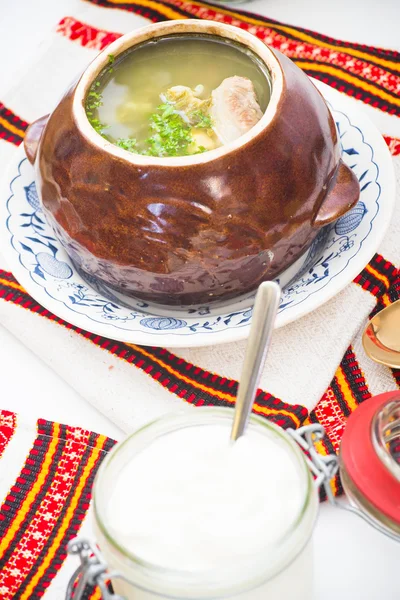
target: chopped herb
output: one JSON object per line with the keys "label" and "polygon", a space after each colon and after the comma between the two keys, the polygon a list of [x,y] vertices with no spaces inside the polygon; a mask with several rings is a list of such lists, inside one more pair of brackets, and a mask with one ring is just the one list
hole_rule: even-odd
{"label": "chopped herb", "polygon": [[[108,57],[109,58],[108,63],[109,65],[114,65],[113,64],[115,61],[115,56],[111,54],[109,54]],[[113,68],[114,67],[110,66],[110,68],[108,68],[108,73],[113,73]]]}
{"label": "chopped herb", "polygon": [[136,147],[137,143],[136,139],[132,138],[119,138],[115,144],[116,145],[121,148],[130,152],[137,152]]}
{"label": "chopped herb", "polygon": [[101,121],[97,118],[94,118],[90,120],[90,122],[92,126],[96,131],[102,135],[103,135],[103,131],[106,127],[106,125],[100,122]]}
{"label": "chopped herb", "polygon": [[151,115],[150,120],[150,127],[154,134],[146,140],[149,147],[147,153],[152,156],[176,156],[188,154],[188,146],[193,142],[190,125],[185,122],[181,115],[175,112],[171,104],[163,104],[157,108],[157,112]]}
{"label": "chopped herb", "polygon": [[[177,111],[173,103],[166,102],[157,107],[156,111],[149,118],[149,126],[151,134],[140,146],[135,138],[120,138],[116,141],[115,145],[129,152],[157,157],[168,157],[202,153],[207,150],[203,145],[196,146],[192,133],[192,128],[212,129],[212,119],[205,113],[199,110],[195,111],[187,115],[188,120],[184,119],[181,112]],[[104,130],[108,127],[98,119],[98,109],[102,104],[102,94],[97,89],[100,82],[96,81],[92,85],[89,91],[86,102],[86,114],[91,125],[99,134],[105,137]],[[110,63],[114,63],[114,56],[110,54]]]}
{"label": "chopped herb", "polygon": [[190,113],[189,117],[191,121],[197,128],[201,128],[210,129],[212,128],[212,122],[210,117],[206,114],[201,111],[198,110],[191,113]]}
{"label": "chopped herb", "polygon": [[93,90],[89,92],[88,97],[88,102],[90,102],[91,106],[91,108],[97,108],[102,105],[102,95],[99,93]]}
{"label": "chopped herb", "polygon": [[148,149],[141,153],[159,157],[166,156],[179,156],[205,152],[206,148],[202,146],[197,147],[193,153],[193,147],[194,141],[192,135],[192,126],[206,128],[211,128],[212,124],[211,119],[205,114],[198,111],[194,118],[190,114],[190,124],[183,119],[182,115],[175,110],[173,104],[169,103],[164,103],[158,107],[157,112],[150,116],[150,127],[154,132],[152,136],[147,139]]}
{"label": "chopped herb", "polygon": [[[116,144],[120,147],[132,152],[136,152],[140,154],[158,157],[180,156],[205,152],[206,148],[202,145],[193,150],[192,124],[185,121],[180,113],[175,110],[173,104],[169,103],[163,103],[158,107],[156,112],[151,115],[149,119],[149,124],[153,134],[145,141],[146,147],[140,150],[136,140],[126,139],[119,139]],[[212,124],[211,119],[205,114],[198,111],[194,118],[190,114],[190,120],[196,127],[205,128],[211,128]]]}
{"label": "chopped herb", "polygon": [[102,94],[95,89],[99,87],[100,83],[99,81],[95,81],[92,85],[87,96],[85,110],[86,110],[86,114],[90,123],[95,130],[103,136],[103,131],[106,127],[106,125],[100,122],[100,121],[95,115],[97,110],[102,104]]}

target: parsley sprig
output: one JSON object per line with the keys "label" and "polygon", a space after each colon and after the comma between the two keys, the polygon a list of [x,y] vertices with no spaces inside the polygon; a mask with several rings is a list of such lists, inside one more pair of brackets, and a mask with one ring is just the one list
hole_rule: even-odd
{"label": "parsley sprig", "polygon": [[[156,111],[149,118],[150,135],[140,147],[136,139],[132,138],[119,138],[114,144],[128,152],[157,157],[167,157],[180,156],[205,152],[206,148],[202,146],[196,146],[192,133],[192,127],[211,130],[212,126],[211,117],[199,110],[193,111],[184,118],[181,112],[176,110],[173,103],[165,102],[158,107]],[[104,137],[108,137],[103,133],[107,126],[96,116],[98,108],[102,105],[102,95],[97,90],[99,82],[95,82],[89,92],[86,103],[86,113],[93,128]]]}
{"label": "parsley sprig", "polygon": [[194,126],[198,128],[211,129],[212,127],[212,121],[210,116],[203,112],[199,110],[197,110],[190,113],[190,119]]}
{"label": "parsley sprig", "polygon": [[148,147],[146,154],[159,157],[166,156],[178,156],[188,154],[188,146],[193,143],[190,125],[184,121],[183,117],[178,113],[174,111],[173,105],[165,103],[158,107],[157,112],[153,113],[149,120],[150,128],[154,133],[146,141]]}
{"label": "parsley sprig", "polygon": [[90,123],[95,130],[103,136],[103,131],[107,126],[101,122],[97,115],[98,108],[103,105],[102,98],[102,94],[98,90],[100,83],[99,81],[95,81],[92,85],[87,96],[86,103],[86,114]]}
{"label": "parsley sprig", "polygon": [[[98,89],[101,85],[100,80],[95,80],[91,86],[86,99],[85,110],[89,121],[92,126],[99,134],[104,136],[103,130],[107,128],[108,126],[102,123],[98,117],[98,108],[103,105],[102,94]],[[111,65],[113,65],[115,61],[115,56],[109,53],[108,58],[108,73],[112,73],[113,69]]]}
{"label": "parsley sprig", "polygon": [[137,143],[136,139],[132,138],[119,138],[114,144],[121,148],[130,152],[137,152],[137,151],[136,147]]}

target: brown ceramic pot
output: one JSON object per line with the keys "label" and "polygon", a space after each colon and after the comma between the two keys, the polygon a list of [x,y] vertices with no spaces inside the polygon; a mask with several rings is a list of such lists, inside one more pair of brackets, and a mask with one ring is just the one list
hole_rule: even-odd
{"label": "brown ceramic pot", "polygon": [[[102,280],[124,293],[163,304],[192,305],[234,297],[256,288],[261,281],[276,277],[304,253],[322,227],[341,216],[358,201],[360,185],[352,172],[341,160],[340,144],[333,119],[322,96],[309,79],[294,63],[247,32],[232,26],[199,20],[165,22],[134,31],[116,41],[93,61],[76,84],[68,91],[52,114],[35,122],[27,131],[25,146],[29,160],[35,164],[38,189],[46,216],[69,255],[83,271]],[[263,117],[253,129],[231,144],[194,156],[158,158],[135,155],[113,145],[96,133],[87,120],[83,104],[89,87],[107,63],[109,54],[118,55],[134,45],[156,37],[185,33],[206,33],[234,40],[248,47],[264,61],[271,73],[272,83],[271,99]]]}

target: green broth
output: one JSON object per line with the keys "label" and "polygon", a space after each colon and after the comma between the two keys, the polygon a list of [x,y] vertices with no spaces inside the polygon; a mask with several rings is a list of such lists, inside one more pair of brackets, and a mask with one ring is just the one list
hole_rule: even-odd
{"label": "green broth", "polygon": [[[264,113],[270,99],[271,87],[269,72],[263,62],[252,52],[244,46],[209,35],[173,35],[156,39],[136,46],[117,57],[110,56],[108,65],[93,84],[86,100],[86,111],[90,122],[97,131],[110,141],[129,151],[162,156],[148,141],[154,130],[154,120],[165,114],[165,106],[161,109],[160,95],[165,94],[172,86],[186,86],[192,89],[199,85],[203,86],[202,99],[210,98],[212,91],[218,87],[225,78],[235,76],[246,77],[252,81],[260,108]],[[178,141],[172,150],[164,150],[166,156],[194,153],[188,149],[187,131],[179,129],[179,124],[171,123],[175,128],[167,128],[167,132],[171,131]],[[208,120],[200,116],[200,126],[212,137],[212,131],[207,128]],[[205,151],[204,146],[196,151]]]}

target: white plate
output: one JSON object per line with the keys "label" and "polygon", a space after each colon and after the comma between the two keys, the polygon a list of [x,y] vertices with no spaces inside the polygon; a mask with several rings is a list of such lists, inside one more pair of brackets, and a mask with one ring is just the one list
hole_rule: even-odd
{"label": "white plate", "polygon": [[[56,239],[41,210],[35,187],[33,169],[25,157],[22,148],[16,155],[1,188],[0,221],[1,247],[14,275],[30,294],[47,309],[74,325],[100,335],[121,341],[154,346],[201,346],[239,340],[247,337],[251,320],[251,305],[254,294],[217,307],[204,306],[189,310],[163,309],[147,303],[126,298],[93,281],[83,278]],[[345,162],[353,169],[360,181],[361,191],[360,201],[349,213],[321,232],[309,250],[280,280],[283,290],[277,321],[278,328],[316,309],[344,288],[367,264],[377,249],[389,224],[393,212],[395,184],[391,157],[382,137],[370,121],[335,90],[316,82],[329,103],[338,128]]]}

